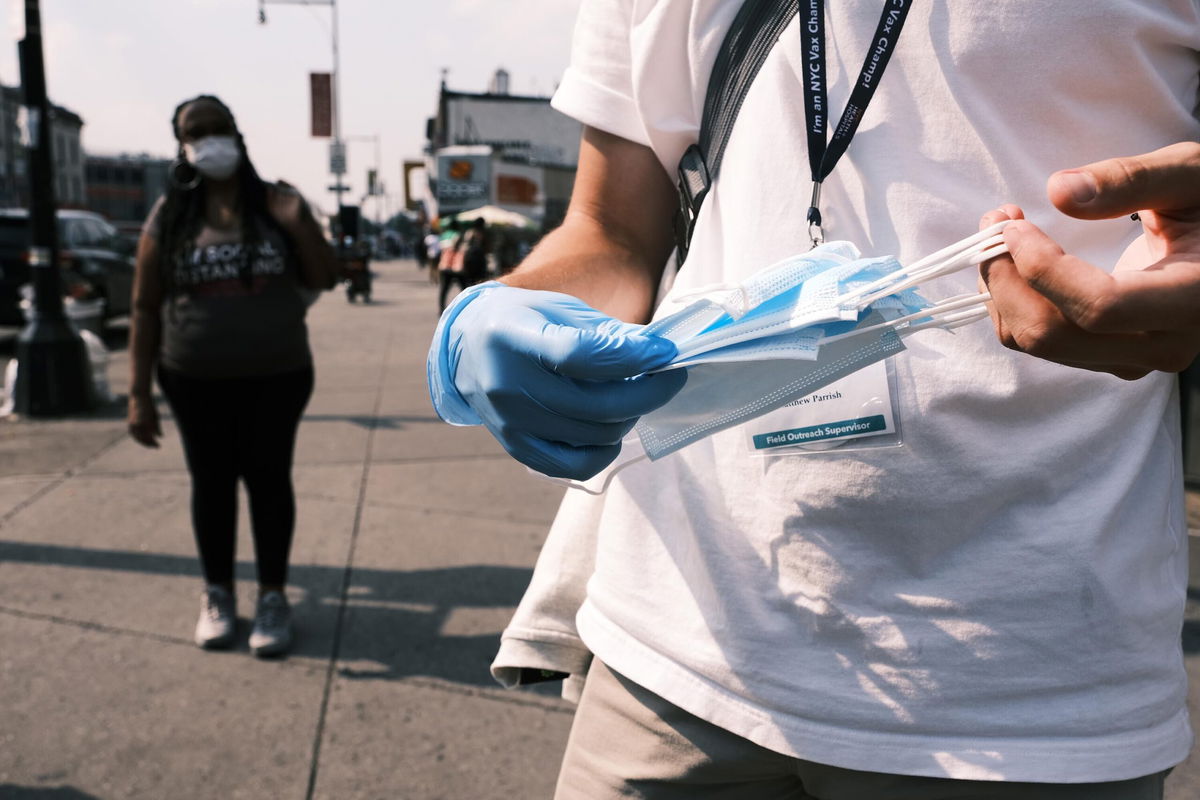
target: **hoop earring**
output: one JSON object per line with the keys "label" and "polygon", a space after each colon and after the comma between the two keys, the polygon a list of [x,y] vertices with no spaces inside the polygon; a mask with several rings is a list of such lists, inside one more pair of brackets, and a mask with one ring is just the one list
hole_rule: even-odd
{"label": "hoop earring", "polygon": [[[182,158],[177,158],[168,169],[168,180],[175,187],[182,190],[187,191],[193,190],[200,184],[201,177],[195,167]],[[181,169],[190,174],[190,178],[185,179],[179,175]]]}

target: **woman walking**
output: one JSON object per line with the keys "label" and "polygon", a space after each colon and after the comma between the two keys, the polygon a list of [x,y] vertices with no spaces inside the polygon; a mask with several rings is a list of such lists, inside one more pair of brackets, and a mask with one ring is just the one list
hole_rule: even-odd
{"label": "woman walking", "polygon": [[313,387],[314,376],[305,320],[307,305],[336,282],[336,258],[301,195],[285,183],[266,184],[253,167],[231,111],[218,98],[205,95],[180,103],[171,119],[179,156],[171,168],[169,190],[149,214],[139,243],[131,322],[132,379],[128,420],[130,435],[146,447],[157,447],[161,429],[151,394],[154,371],[180,431],[192,483],[191,516],[205,583],[194,641],[205,648],[230,647],[237,636],[234,573],[238,479],[244,482],[248,494],[260,591],[249,646],[257,656],[285,653],[292,641],[291,611],[284,593],[295,515],[291,470],[296,431]]}

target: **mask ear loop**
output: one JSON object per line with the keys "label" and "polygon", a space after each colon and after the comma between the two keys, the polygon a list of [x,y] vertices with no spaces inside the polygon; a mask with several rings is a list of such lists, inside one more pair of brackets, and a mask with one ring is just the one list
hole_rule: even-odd
{"label": "mask ear loop", "polygon": [[[951,259],[928,266],[918,270],[907,268],[908,277],[874,291],[866,296],[857,298],[853,301],[855,306],[863,308],[881,298],[913,287],[934,279],[957,272],[1006,251],[1002,236],[996,235],[976,245],[970,250],[963,252]],[[895,278],[903,274],[900,270],[876,283]],[[872,287],[864,287],[853,294],[858,294]]]}
{"label": "mask ear loop", "polygon": [[946,247],[874,282],[847,293],[837,299],[840,306],[855,303],[862,307],[878,297],[863,301],[867,296],[885,289],[879,296],[885,296],[899,290],[893,283],[898,278],[906,277],[910,279],[917,278],[917,283],[947,274],[968,265],[959,262],[965,256],[970,256],[973,251],[989,249],[1003,241],[999,234],[1012,220],[1004,220],[988,227],[967,238]]}
{"label": "mask ear loop", "polygon": [[[552,477],[548,475],[543,475],[537,470],[526,467],[530,475],[551,483],[557,483],[561,486],[598,497],[608,491],[608,487],[612,486],[612,480],[627,467],[631,467],[638,462],[647,461],[650,457],[643,452],[642,455],[606,470],[602,473],[585,481],[579,481],[573,480],[568,477]],[[598,486],[594,485],[601,475],[605,477]]]}
{"label": "mask ear loop", "polygon": [[968,311],[948,315],[941,319],[910,326],[898,333],[902,338],[915,332],[933,328],[937,328],[948,332],[964,326],[991,317],[986,306]]}
{"label": "mask ear loop", "polygon": [[[937,320],[954,312],[970,309],[970,313],[977,311],[977,306],[981,306],[992,299],[989,293],[981,293],[952,298],[942,301],[927,308],[898,318],[822,339],[821,344],[829,343],[861,334],[883,329],[893,329],[899,333],[936,326]],[[908,323],[930,320],[932,322],[921,322],[921,328]]]}
{"label": "mask ear loop", "polygon": [[620,462],[621,455],[618,455],[617,461],[595,476],[585,481],[548,476],[527,467],[527,471],[536,478],[595,496],[600,496],[607,491],[616,475],[632,465],[650,459],[648,455],[641,446],[640,439],[636,434],[630,433],[622,441],[622,454],[627,455],[634,448],[642,451],[637,455]]}

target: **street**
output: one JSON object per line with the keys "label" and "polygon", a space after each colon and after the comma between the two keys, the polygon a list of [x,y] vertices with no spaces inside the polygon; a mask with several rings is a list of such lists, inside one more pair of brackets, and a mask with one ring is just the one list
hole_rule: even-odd
{"label": "street", "polygon": [[[0,799],[227,798],[477,800],[550,797],[573,711],[550,684],[514,693],[496,687],[487,670],[500,636],[527,583],[563,489],[532,477],[479,428],[453,428],[438,422],[427,399],[423,364],[436,317],[435,290],[411,261],[378,262],[374,304],[349,304],[337,289],[310,310],[310,334],[316,356],[317,389],[300,431],[295,474],[299,508],[290,594],[297,615],[298,647],[284,660],[255,660],[244,642],[254,591],[253,558],[243,497],[238,570],[242,637],[231,652],[202,652],[190,641],[201,586],[188,515],[189,481],[170,420],[161,450],[144,450],[127,437],[120,403],[85,418],[0,422]],[[1189,619],[1184,631],[1193,713],[1200,708],[1200,548],[1193,548]],[[1200,798],[1200,757],[1196,752],[1169,780],[1168,800]],[[110,332],[112,389],[124,395],[129,379],[124,333]],[[12,351],[11,340],[0,343],[0,374]]]}
{"label": "street", "polygon": [[[423,363],[436,315],[434,289],[410,261],[380,262],[375,303],[349,305],[340,290],[328,294],[309,312],[318,383],[299,437],[295,475],[299,509],[290,595],[297,618],[298,646],[286,660],[260,661],[250,656],[245,641],[254,595],[253,559],[243,497],[239,542],[240,645],[232,652],[201,652],[191,641],[201,585],[188,516],[188,482],[177,437],[168,422],[161,451],[145,450],[127,438],[119,407],[85,419],[0,424],[0,798],[397,798],[426,799],[550,797],[572,710],[548,684],[541,692],[505,692],[487,673],[501,631],[522,593],[563,489],[529,476],[481,430],[450,428],[436,419],[427,399]],[[109,366],[115,392],[125,393],[129,363],[122,348]]]}

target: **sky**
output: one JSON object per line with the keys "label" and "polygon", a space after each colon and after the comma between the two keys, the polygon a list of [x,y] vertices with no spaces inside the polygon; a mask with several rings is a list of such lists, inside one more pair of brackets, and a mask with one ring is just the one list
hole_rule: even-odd
{"label": "sky", "polygon": [[[266,3],[267,24],[258,24],[259,0],[40,0],[50,99],[83,117],[84,151],[98,154],[143,153],[173,158],[176,149],[170,127],[170,114],[179,101],[203,93],[219,95],[234,112],[255,166],[264,177],[292,182],[317,206],[331,211],[335,203],[328,171],[328,140],[309,137],[309,72],[329,70],[332,64],[331,10],[327,0],[310,0],[309,5]],[[434,114],[442,68],[448,69],[447,86],[458,91],[484,92],[497,67],[509,71],[511,93],[550,95],[569,61],[570,40],[579,0],[338,0],[342,129],[349,142],[347,182],[354,198],[366,191],[365,170],[375,165],[375,143],[365,137],[379,136],[380,174],[390,194],[391,211],[401,207],[401,161],[421,157],[426,119]],[[24,34],[24,0],[0,0],[0,83],[18,85],[17,42]]]}

